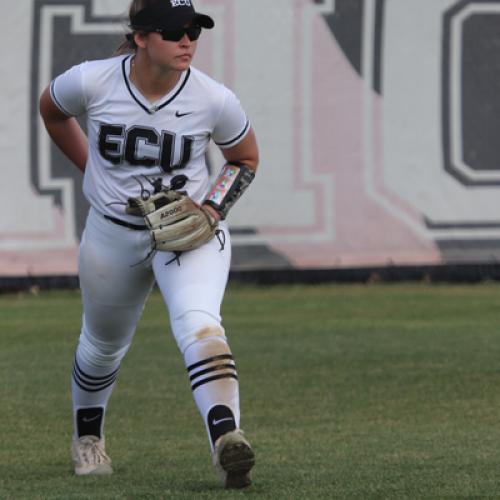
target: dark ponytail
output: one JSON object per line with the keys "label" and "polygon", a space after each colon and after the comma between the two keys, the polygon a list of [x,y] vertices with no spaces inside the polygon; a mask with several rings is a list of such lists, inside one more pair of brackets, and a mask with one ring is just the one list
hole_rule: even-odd
{"label": "dark ponytail", "polygon": [[[125,36],[125,40],[119,45],[115,51],[115,55],[126,54],[126,53],[135,52],[137,48],[137,46],[134,40],[134,33],[127,33]],[[145,8],[158,2],[158,0],[132,0],[129,9],[128,18],[129,16],[129,23],[132,18],[140,11]]]}

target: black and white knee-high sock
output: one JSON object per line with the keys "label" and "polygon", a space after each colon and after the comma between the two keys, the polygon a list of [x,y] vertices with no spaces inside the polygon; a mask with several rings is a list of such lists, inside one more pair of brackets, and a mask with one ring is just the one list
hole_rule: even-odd
{"label": "black and white knee-high sock", "polygon": [[239,427],[240,416],[239,397],[239,386],[235,363],[229,347],[224,337],[215,336],[199,340],[190,345],[184,352],[184,356],[194,398],[207,429],[212,450],[217,439],[222,435]]}
{"label": "black and white knee-high sock", "polygon": [[86,435],[94,435],[101,438],[103,433],[104,420],[104,416],[108,401],[114,387],[119,370],[120,361],[111,367],[97,367],[90,364],[81,359],[77,350],[75,357],[71,382],[73,406],[75,437],[80,437]]}

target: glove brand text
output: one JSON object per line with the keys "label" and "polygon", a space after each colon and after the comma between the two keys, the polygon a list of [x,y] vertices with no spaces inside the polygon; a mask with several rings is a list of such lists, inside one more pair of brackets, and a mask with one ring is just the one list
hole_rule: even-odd
{"label": "glove brand text", "polygon": [[174,215],[177,213],[179,213],[182,211],[181,207],[175,207],[175,208],[167,210],[161,213],[161,214],[160,218],[162,219],[173,216]]}

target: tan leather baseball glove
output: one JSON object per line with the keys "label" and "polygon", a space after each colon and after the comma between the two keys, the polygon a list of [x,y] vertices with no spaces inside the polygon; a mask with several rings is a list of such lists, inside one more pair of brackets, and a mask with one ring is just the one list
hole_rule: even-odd
{"label": "tan leather baseball glove", "polygon": [[158,193],[152,194],[148,199],[136,198],[129,198],[126,209],[126,213],[133,215],[143,216],[146,224],[151,232],[152,247],[157,250],[162,251],[181,252],[195,249],[211,240],[215,235],[217,228],[217,223],[205,208],[198,205],[188,196],[173,190],[163,190]]}

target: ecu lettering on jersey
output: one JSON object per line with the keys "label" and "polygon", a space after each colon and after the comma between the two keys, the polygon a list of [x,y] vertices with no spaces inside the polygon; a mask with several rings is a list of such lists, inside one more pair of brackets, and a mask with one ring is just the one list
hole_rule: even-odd
{"label": "ecu lettering on jersey", "polygon": [[169,173],[174,170],[184,168],[190,159],[194,138],[190,136],[181,136],[180,143],[180,161],[174,165],[175,152],[176,134],[162,129],[161,135],[154,129],[141,126],[133,126],[126,130],[124,125],[118,125],[100,124],[98,137],[99,151],[101,157],[114,165],[121,165],[125,162],[131,165],[138,166],[153,167],[160,166],[164,172]]}
{"label": "ecu lettering on jersey", "polygon": [[243,139],[249,128],[248,119],[238,99],[230,90],[192,66],[182,73],[177,84],[157,101],[151,103],[130,80],[132,55],[125,55],[103,60],[90,61],[74,66],[55,79],[51,86],[51,93],[54,103],[68,116],[87,115],[88,155],[82,190],[90,204],[99,212],[137,225],[136,216],[124,213],[124,204],[128,198],[140,196],[142,187],[158,181],[168,187],[176,171],[181,170],[186,179],[183,189],[196,203],[201,203],[210,189],[210,180],[205,158],[210,140],[223,149],[233,147]]}

